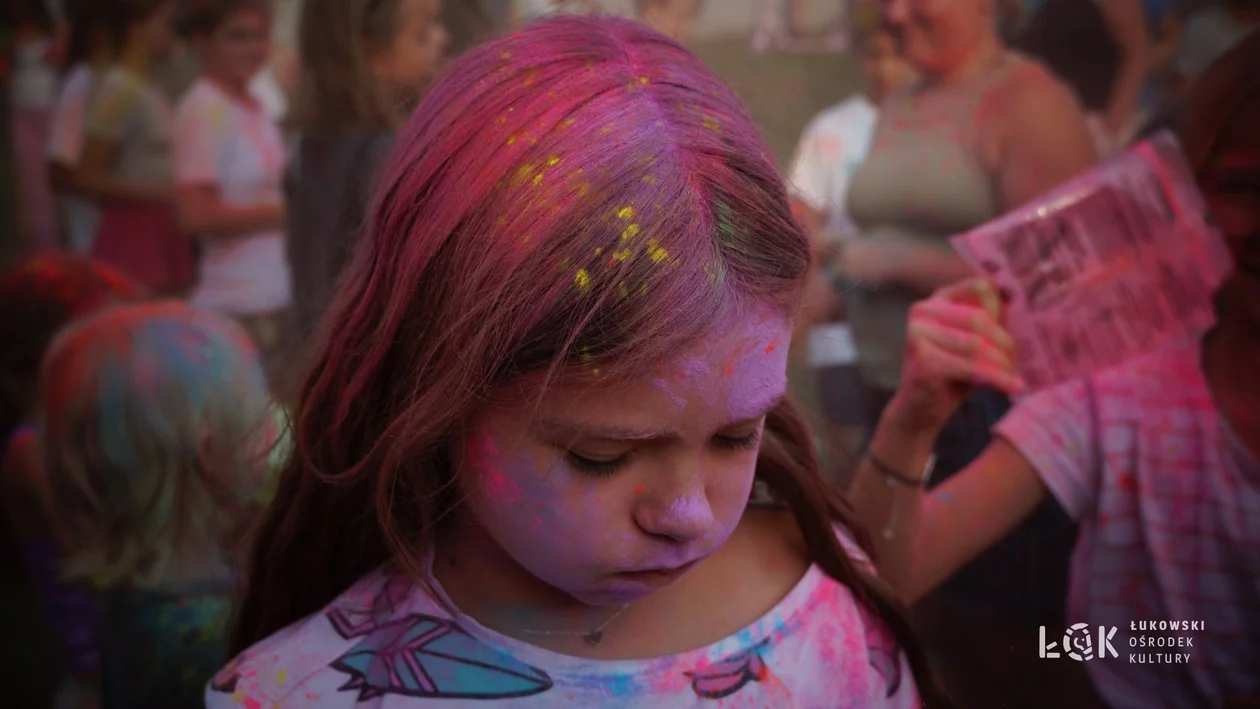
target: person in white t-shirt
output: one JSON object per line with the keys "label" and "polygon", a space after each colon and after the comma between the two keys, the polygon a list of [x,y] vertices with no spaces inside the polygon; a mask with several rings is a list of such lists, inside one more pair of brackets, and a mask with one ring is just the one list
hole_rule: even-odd
{"label": "person in white t-shirt", "polygon": [[65,246],[77,253],[89,253],[99,222],[99,209],[92,201],[79,194],[76,174],[86,137],[88,110],[99,90],[104,76],[115,57],[115,43],[110,35],[104,3],[83,3],[71,18],[69,61],[72,67],[63,80],[52,116],[49,140],[46,152],[50,181],[57,194]]}
{"label": "person in white t-shirt", "polygon": [[[800,140],[788,176],[788,187],[793,213],[812,236],[819,263],[828,263],[844,240],[858,231],[849,216],[846,204],[850,180],[864,161],[878,121],[878,107],[885,97],[914,81],[915,71],[899,55],[894,38],[883,30],[872,30],[861,39],[862,66],[867,89],[823,111],[809,123]],[[848,325],[843,322],[841,296],[821,270],[812,278],[802,325],[811,328],[808,333],[809,364],[817,371],[823,417],[841,427],[839,447],[849,447],[858,442],[867,423],[864,416],[853,416],[864,408],[851,405],[859,385],[854,368],[856,353]]]}
{"label": "person in white t-shirt", "polygon": [[175,169],[177,207],[184,230],[198,238],[202,249],[195,287],[191,296],[192,304],[228,313],[245,325],[271,365],[281,345],[280,328],[291,297],[290,275],[285,255],[283,228],[285,213],[282,185],[286,150],[279,126],[250,89],[250,83],[269,58],[272,16],[263,0],[232,0],[205,9],[187,25],[202,60],[202,74],[181,100],[176,110]]}

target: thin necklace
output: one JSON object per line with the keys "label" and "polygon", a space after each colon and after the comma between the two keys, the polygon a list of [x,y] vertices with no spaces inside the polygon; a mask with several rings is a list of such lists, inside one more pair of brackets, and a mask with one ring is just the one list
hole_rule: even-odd
{"label": "thin necklace", "polygon": [[599,645],[603,638],[603,632],[608,626],[628,609],[630,604],[625,604],[593,630],[584,632],[572,631],[561,631],[539,630],[520,628],[511,629],[517,633],[541,636],[553,636],[580,637],[591,647]]}

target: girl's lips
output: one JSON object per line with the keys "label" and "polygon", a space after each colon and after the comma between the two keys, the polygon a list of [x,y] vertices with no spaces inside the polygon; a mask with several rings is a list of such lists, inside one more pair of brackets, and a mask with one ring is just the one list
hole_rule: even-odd
{"label": "girl's lips", "polygon": [[617,578],[648,586],[659,587],[668,586],[686,574],[690,569],[694,567],[698,560],[694,560],[678,567],[659,569],[650,569],[622,572],[616,574]]}

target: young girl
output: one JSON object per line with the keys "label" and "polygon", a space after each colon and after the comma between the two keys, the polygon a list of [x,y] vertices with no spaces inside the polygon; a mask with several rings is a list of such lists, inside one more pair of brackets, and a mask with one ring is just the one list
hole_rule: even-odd
{"label": "young girl", "polygon": [[110,32],[109,13],[112,9],[101,3],[81,2],[70,17],[71,30],[68,59],[71,68],[64,79],[52,118],[47,152],[48,170],[52,185],[57,190],[65,243],[72,252],[85,253],[89,252],[99,221],[99,212],[94,204],[79,194],[77,174],[84,143],[88,108],[98,92],[104,75],[115,58],[114,42]]}
{"label": "young girl", "polygon": [[112,269],[79,256],[49,254],[27,259],[0,279],[0,378],[0,505],[5,531],[13,533],[13,548],[5,544],[4,555],[16,554],[28,580],[56,636],[65,664],[56,706],[63,709],[89,705],[96,694],[98,663],[94,599],[87,587],[62,580],[57,515],[52,508],[45,469],[39,463],[34,421],[39,363],[57,331],[75,319],[137,295],[137,287]]}
{"label": "young girl", "polygon": [[283,137],[277,124],[251,92],[250,84],[269,58],[271,27],[269,5],[262,0],[219,0],[201,3],[189,28],[201,61],[201,76],[183,97],[177,109],[174,151],[177,206],[182,228],[199,239],[201,254],[191,303],[234,316],[250,333],[270,363],[280,344],[281,313],[290,305],[291,290],[282,229],[285,212],[282,183],[285,161]]}
{"label": "young girl", "polygon": [[306,380],[295,431],[295,450],[258,539],[232,648],[244,651],[210,683],[207,706],[474,707],[489,701],[520,707],[689,706],[724,697],[751,706],[919,707],[921,695],[943,707],[899,611],[847,530],[845,505],[821,475],[810,436],[784,395],[791,320],[810,261],[809,240],[796,225],[765,145],[735,95],[690,54],[636,22],[566,16],[538,23],[465,54],[434,87],[400,137],[373,206],[364,241],[329,313],[328,338]]}
{"label": "young girl", "polygon": [[[1236,47],[1205,73],[1192,96],[1181,131],[1182,143],[1212,215],[1232,251],[1236,269],[1217,292],[1218,324],[1204,337],[1147,354],[1118,366],[1023,398],[995,427],[996,438],[976,461],[927,495],[912,474],[921,471],[941,424],[975,381],[1017,392],[1012,339],[997,319],[998,297],[988,281],[969,281],[946,289],[914,309],[905,375],[856,481],[855,504],[869,529],[888,530],[880,537],[881,567],[913,602],[984,550],[996,544],[1051,495],[1081,526],[1073,553],[1066,622],[1113,628],[1120,657],[1084,663],[1099,695],[1112,709],[1219,707],[1232,695],[1247,695],[1260,685],[1260,478],[1260,376],[1260,146],[1260,73],[1260,33]],[[1145,633],[1132,622],[1159,619],[1198,623],[1189,633]],[[1047,628],[1047,638],[1060,637],[1061,628]],[[1055,706],[1093,707],[1077,700]]]}
{"label": "young girl", "polygon": [[191,276],[192,250],[176,224],[172,203],[172,170],[171,145],[173,118],[169,101],[152,79],[158,64],[170,54],[173,42],[174,0],[128,0],[114,9],[119,50],[117,63],[107,71],[90,112],[79,175],[82,190],[100,206],[101,218],[92,247],[93,256],[118,268],[158,295],[184,292]]}
{"label": "young girl", "polygon": [[102,707],[199,707],[203,684],[223,658],[222,634],[233,587],[229,571],[236,539],[249,517],[274,431],[266,422],[269,404],[265,380],[255,349],[239,326],[213,313],[173,302],[119,306],[73,324],[52,346],[43,364],[38,434],[64,536],[67,578],[92,581],[101,595],[100,649]]}
{"label": "young girl", "polygon": [[299,343],[308,339],[325,310],[363,220],[368,191],[407,107],[436,70],[448,39],[440,18],[440,0],[305,0],[299,33],[302,78],[291,122],[299,135],[289,178],[288,254],[293,273],[295,338]]}

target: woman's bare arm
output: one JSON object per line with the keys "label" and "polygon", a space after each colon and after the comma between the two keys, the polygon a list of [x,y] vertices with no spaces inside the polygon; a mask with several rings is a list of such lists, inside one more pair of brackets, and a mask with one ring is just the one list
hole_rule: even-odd
{"label": "woman's bare arm", "polygon": [[1099,6],[1105,23],[1121,55],[1110,100],[1103,118],[1106,127],[1112,136],[1118,135],[1127,128],[1134,118],[1151,65],[1150,58],[1151,49],[1148,29],[1144,9],[1140,0],[1099,0]]}
{"label": "woman's bare arm", "polygon": [[166,203],[170,200],[171,191],[168,185],[157,182],[119,178],[112,173],[120,149],[116,143],[89,136],[85,142],[79,170],[76,176],[78,190],[99,202],[107,203],[114,202]]}
{"label": "woman's bare arm", "polygon": [[931,493],[924,493],[924,474],[939,432],[978,382],[1012,394],[1024,387],[1016,374],[1014,341],[1001,323],[1002,305],[995,285],[981,279],[971,279],[942,289],[927,300],[915,304],[910,313],[905,364],[899,390],[883,413],[868,452],[851,485],[850,498],[861,522],[874,541],[875,562],[880,573],[910,604],[922,597],[967,562],[1007,534],[1047,496],[1047,490],[1028,461],[1012,445],[998,438],[978,459]]}
{"label": "woman's bare arm", "polygon": [[1039,67],[1031,67],[1021,74],[1022,81],[1012,81],[1009,88],[999,99],[1003,102],[997,160],[998,181],[1003,210],[1011,210],[1044,194],[1096,164],[1098,156],[1081,108],[1068,88]]}
{"label": "woman's bare arm", "polygon": [[176,206],[181,227],[186,233],[212,237],[232,237],[266,229],[283,229],[285,218],[285,207],[282,201],[267,204],[248,206],[236,206],[224,203],[215,185],[182,185],[176,191]]}
{"label": "woman's bare arm", "polygon": [[[867,458],[856,473],[850,497],[862,523],[874,540],[877,566],[882,577],[898,590],[906,604],[923,598],[956,571],[1004,537],[1021,522],[1048,496],[1048,491],[1029,462],[1005,440],[998,438],[970,465],[931,492],[900,484],[889,485],[879,470]],[[936,438],[906,432],[884,421],[871,444],[871,451],[884,463],[909,475],[922,471]]]}

